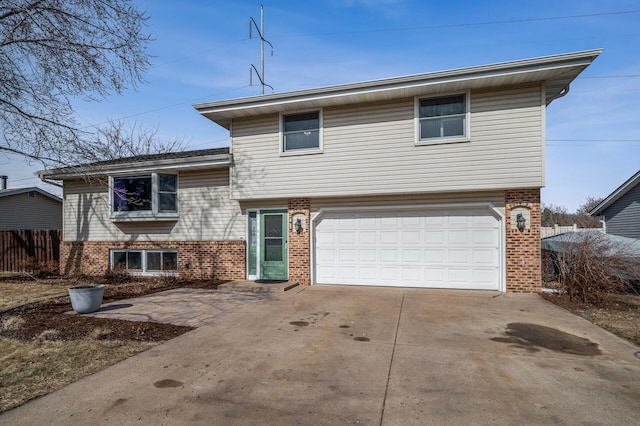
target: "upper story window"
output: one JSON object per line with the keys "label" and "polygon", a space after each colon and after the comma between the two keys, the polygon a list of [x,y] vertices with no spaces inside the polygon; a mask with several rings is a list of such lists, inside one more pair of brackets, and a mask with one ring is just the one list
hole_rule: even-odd
{"label": "upper story window", "polygon": [[282,153],[297,153],[318,152],[322,150],[321,142],[322,136],[321,132],[322,122],[321,111],[314,111],[302,113],[282,115],[281,127],[282,139]]}
{"label": "upper story window", "polygon": [[418,129],[417,128],[418,138],[417,143],[431,143],[461,141],[468,140],[469,115],[468,100],[468,94],[459,94],[435,98],[418,99],[417,103]]}
{"label": "upper story window", "polygon": [[178,212],[177,175],[152,173],[144,175],[116,176],[111,178],[112,198],[112,218],[124,220],[176,217]]}

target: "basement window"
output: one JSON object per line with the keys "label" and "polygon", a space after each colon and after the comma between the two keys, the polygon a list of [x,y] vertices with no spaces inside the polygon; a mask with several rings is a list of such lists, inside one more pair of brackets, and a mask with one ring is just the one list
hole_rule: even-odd
{"label": "basement window", "polygon": [[114,249],[111,252],[111,270],[126,272],[133,275],[178,275],[177,250],[144,250],[128,249],[124,250]]}

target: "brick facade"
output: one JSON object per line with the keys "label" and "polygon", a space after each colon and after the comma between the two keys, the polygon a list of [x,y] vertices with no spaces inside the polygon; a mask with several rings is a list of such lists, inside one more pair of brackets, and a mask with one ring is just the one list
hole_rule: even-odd
{"label": "brick facade", "polygon": [[[310,233],[309,229],[310,223],[310,199],[290,199],[288,202],[288,214],[289,232],[288,236],[289,266],[289,281],[293,281],[297,282],[301,285],[310,285]],[[293,216],[297,214],[304,214],[304,229],[302,233],[298,234],[292,225],[293,221]]]}
{"label": "brick facade", "polygon": [[60,269],[63,274],[76,275],[102,276],[110,270],[110,249],[176,249],[178,253],[179,277],[187,279],[202,279],[233,280],[244,279],[246,274],[246,243],[242,240],[227,240],[223,241],[173,241],[133,242],[62,242],[60,248]]}
{"label": "brick facade", "polygon": [[[525,189],[523,190],[511,190],[505,191],[506,241],[506,291],[513,293],[540,293],[542,289],[541,262],[541,243],[540,238],[541,226],[540,189]],[[521,231],[511,225],[511,211],[518,207],[525,207],[529,209],[530,219],[527,224],[527,228]]]}

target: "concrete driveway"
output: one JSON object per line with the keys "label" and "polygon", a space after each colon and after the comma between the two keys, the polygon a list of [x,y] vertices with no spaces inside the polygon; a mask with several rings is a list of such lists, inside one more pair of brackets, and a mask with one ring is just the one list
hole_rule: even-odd
{"label": "concrete driveway", "polygon": [[216,321],[0,416],[0,424],[152,424],[156,425],[269,424],[315,425],[356,424],[408,425],[415,424],[637,424],[640,413],[640,349],[535,296],[477,292],[324,286],[297,289],[255,303],[237,304]]}

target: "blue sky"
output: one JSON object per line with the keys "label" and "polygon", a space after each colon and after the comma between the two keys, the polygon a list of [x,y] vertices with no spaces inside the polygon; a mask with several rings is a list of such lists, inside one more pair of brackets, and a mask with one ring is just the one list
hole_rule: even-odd
{"label": "blue sky", "polygon": [[[547,110],[546,187],[542,192],[542,203],[562,205],[573,211],[589,196],[604,197],[640,169],[640,107],[637,103],[640,86],[640,1],[563,0],[512,1],[329,0],[303,1],[264,1],[265,35],[275,48],[266,50],[266,82],[274,87],[276,93],[323,86],[493,63],[603,47],[605,52],[572,84],[569,95],[553,102]],[[137,0],[137,4],[151,15],[149,30],[155,38],[148,51],[155,56],[145,84],[99,103],[75,102],[79,119],[86,126],[120,118],[158,129],[158,137],[183,140],[190,149],[228,146],[228,132],[201,116],[191,106],[195,103],[258,95],[260,86],[249,87],[249,64],[260,65],[259,41],[248,38],[249,16],[260,22],[260,3],[246,0],[226,1],[196,0],[168,1]],[[40,167],[26,164],[22,159],[0,157],[0,174],[9,174],[9,187],[39,186],[60,193],[56,188],[44,186],[31,174]]]}

